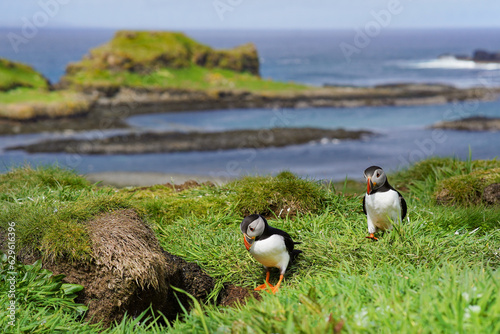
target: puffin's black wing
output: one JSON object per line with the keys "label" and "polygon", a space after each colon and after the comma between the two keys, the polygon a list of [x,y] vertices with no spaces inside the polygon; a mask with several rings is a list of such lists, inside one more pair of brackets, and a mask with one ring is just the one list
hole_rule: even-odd
{"label": "puffin's black wing", "polygon": [[401,209],[401,219],[403,220],[405,217],[407,213],[407,205],[405,200],[402,195],[398,192],[397,192],[399,197]]}
{"label": "puffin's black wing", "polygon": [[366,206],[365,202],[366,194],[363,198],[363,211],[366,216],[367,214],[366,207],[365,204]]}

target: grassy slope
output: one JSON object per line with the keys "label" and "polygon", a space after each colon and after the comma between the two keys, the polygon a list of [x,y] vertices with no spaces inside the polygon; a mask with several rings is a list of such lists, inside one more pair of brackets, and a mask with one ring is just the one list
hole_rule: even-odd
{"label": "grassy slope", "polygon": [[[116,191],[112,188],[99,188],[68,172],[50,168],[41,170],[19,169],[0,177],[0,223],[16,221],[18,247],[31,245],[42,250],[46,256],[66,255],[84,260],[89,254],[81,223],[98,212],[124,207],[133,207],[156,228],[157,236],[166,250],[200,264],[206,272],[218,279],[219,287],[226,281],[251,288],[264,282],[264,269],[245,251],[238,225],[246,212],[267,211],[267,215],[286,212],[288,207],[299,215],[269,219],[272,225],[288,231],[295,240],[304,242],[297,247],[303,250],[298,262],[289,269],[281,289],[277,295],[262,294],[263,301],[251,300],[244,306],[221,310],[209,304],[199,307],[167,329],[173,333],[200,332],[314,333],[329,332],[342,320],[344,332],[405,332],[414,333],[457,332],[495,333],[500,331],[500,276],[498,269],[500,262],[500,212],[498,208],[478,206],[456,207],[439,206],[434,203],[432,195],[442,180],[479,169],[495,168],[499,162],[461,162],[450,159],[438,159],[423,162],[390,178],[395,186],[410,185],[404,194],[409,204],[409,221],[376,243],[366,240],[366,220],[361,209],[361,196],[340,194],[327,187],[283,173],[278,177],[249,178],[221,187],[203,187],[176,193],[164,186],[142,189]],[[126,319],[108,332],[159,332],[166,330],[156,323],[149,329],[137,324],[140,320]],[[97,328],[80,323],[63,311],[59,318],[46,314],[51,324],[97,332]],[[34,316],[23,305],[19,311],[20,317],[30,318]],[[272,272],[271,281],[277,281],[277,272]],[[262,198],[266,198],[268,205],[263,207]],[[43,324],[38,329],[50,332]],[[181,234],[184,242],[177,242]]]}

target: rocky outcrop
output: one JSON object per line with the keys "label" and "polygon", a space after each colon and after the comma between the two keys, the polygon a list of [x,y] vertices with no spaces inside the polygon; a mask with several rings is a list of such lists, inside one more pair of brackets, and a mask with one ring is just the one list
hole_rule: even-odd
{"label": "rocky outcrop", "polygon": [[476,50],[473,54],[472,60],[480,62],[500,62],[500,52],[491,52],[483,50]]}
{"label": "rocky outcrop", "polygon": [[248,72],[254,75],[258,76],[260,75],[259,70],[260,67],[257,50],[253,43],[248,43],[229,50],[216,50],[206,49],[200,52],[195,53],[192,58],[193,62],[198,65],[209,68],[220,68],[227,69],[238,72]]}
{"label": "rocky outcrop", "polygon": [[470,117],[452,121],[445,121],[439,122],[433,125],[432,128],[446,129],[451,130],[474,131],[500,131],[500,118],[494,118],[479,116],[473,116],[475,117]]}
{"label": "rocky outcrop", "polygon": [[500,62],[500,51],[492,52],[480,49],[474,51],[472,56],[464,55],[457,55],[453,56],[457,59],[464,60],[469,60],[477,62],[492,62],[496,63]]}
{"label": "rocky outcrop", "polygon": [[334,130],[309,128],[275,128],[271,129],[251,130],[240,130],[204,133],[200,132],[182,133],[177,132],[157,133],[136,133],[115,136],[103,139],[89,140],[70,139],[66,140],[50,140],[22,146],[10,147],[6,150],[24,150],[31,153],[40,152],[48,152],[52,153],[59,152],[89,154],[128,154],[197,151],[224,150],[232,149],[249,148],[279,147],[297,144],[303,144],[313,141],[329,141],[335,139],[358,139],[365,135],[372,134],[368,131],[349,131],[341,129]]}

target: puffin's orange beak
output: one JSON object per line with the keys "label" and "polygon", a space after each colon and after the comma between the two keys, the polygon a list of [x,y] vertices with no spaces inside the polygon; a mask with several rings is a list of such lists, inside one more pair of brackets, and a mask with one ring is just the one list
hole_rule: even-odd
{"label": "puffin's orange beak", "polygon": [[372,189],[371,183],[371,179],[369,176],[367,179],[367,194],[370,194],[371,192],[371,187]]}
{"label": "puffin's orange beak", "polygon": [[251,244],[249,243],[248,239],[252,240],[254,238],[249,237],[248,235],[244,233],[243,235],[244,239],[244,243],[247,250],[249,250],[251,248]]}

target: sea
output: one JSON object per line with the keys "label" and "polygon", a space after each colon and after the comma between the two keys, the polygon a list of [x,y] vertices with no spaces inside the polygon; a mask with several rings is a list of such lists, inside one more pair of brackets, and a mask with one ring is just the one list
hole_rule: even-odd
{"label": "sea", "polygon": [[[77,133],[56,129],[52,133],[0,136],[0,172],[6,172],[14,167],[26,164],[33,166],[56,164],[83,174],[111,171],[179,173],[224,178],[233,178],[248,175],[268,175],[287,170],[306,178],[338,181],[362,178],[364,169],[372,165],[377,165],[392,173],[423,159],[435,156],[463,159],[494,159],[500,154],[500,132],[468,132],[430,129],[436,122],[474,116],[500,117],[500,100],[496,97],[490,101],[469,101],[435,105],[403,106],[372,106],[349,108],[308,108],[242,109],[171,112],[131,116],[125,120],[133,127],[129,130],[96,130]],[[256,44],[260,59],[260,73],[263,78],[311,85],[370,86],[403,83],[428,83],[445,84],[461,87],[500,87],[500,64],[475,62],[457,59],[452,55],[471,55],[477,48],[492,51],[500,50],[500,29],[381,30],[376,34],[364,34],[358,30],[200,30],[184,31],[190,37],[215,48],[229,48],[249,42]],[[241,149],[203,152],[121,155],[29,154],[22,151],[5,151],[6,147],[52,138],[71,137],[90,138],[106,136],[127,131],[218,131],[240,129],[257,129],[264,136],[267,129],[275,126],[296,128],[305,127],[363,129],[373,131],[374,135],[357,140],[322,140],[279,148]],[[53,84],[61,78],[68,63],[78,61],[93,48],[111,39],[115,31],[96,29],[42,29],[15,44],[8,36],[22,33],[13,28],[0,28],[0,57],[26,63],[43,73]]]}

